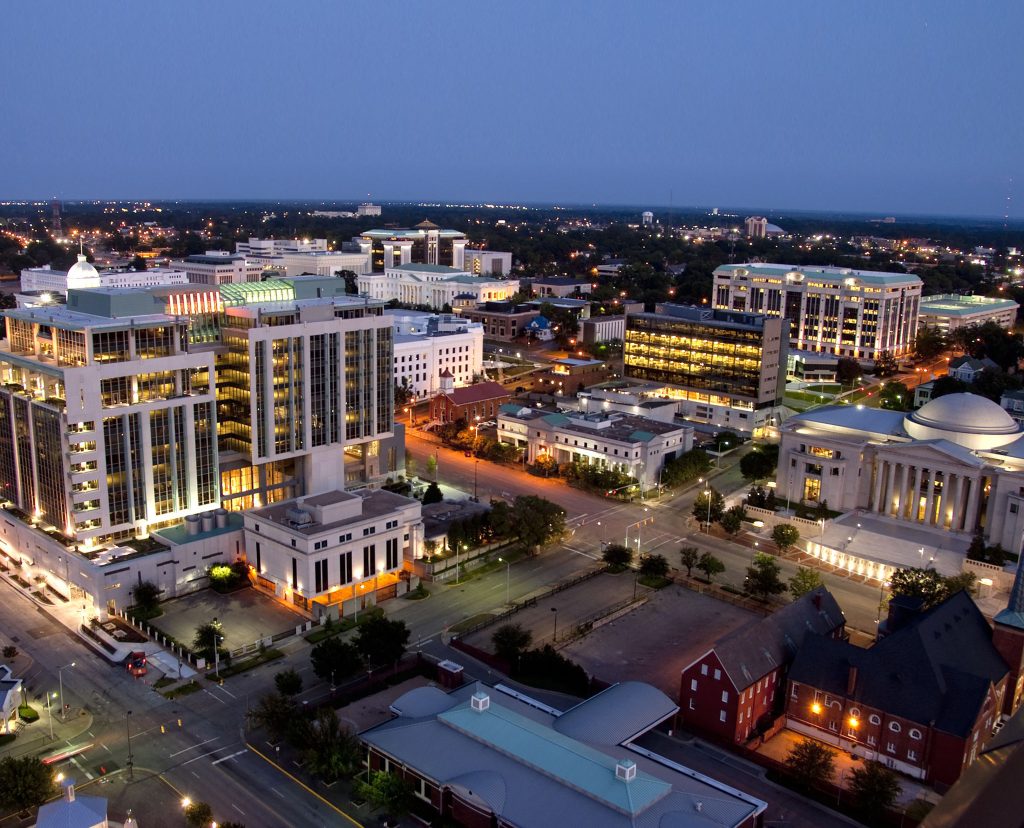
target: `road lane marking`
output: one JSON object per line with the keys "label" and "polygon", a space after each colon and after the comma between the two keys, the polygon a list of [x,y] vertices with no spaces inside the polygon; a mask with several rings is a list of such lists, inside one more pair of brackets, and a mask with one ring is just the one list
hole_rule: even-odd
{"label": "road lane marking", "polygon": [[172,758],[182,753],[187,752],[194,749],[202,746],[216,740],[220,739],[222,737],[213,737],[204,741],[191,746],[180,750],[173,753],[169,754],[169,758]]}
{"label": "road lane marking", "polygon": [[70,759],[71,763],[75,765],[87,778],[87,779],[91,780],[95,778],[95,776],[87,770],[78,762],[77,757],[72,756]]}
{"label": "road lane marking", "polygon": [[223,762],[234,758],[247,752],[247,749],[242,749],[228,756],[224,757],[215,760],[210,764],[217,765]]}
{"label": "road lane marking", "polygon": [[206,753],[197,756],[187,760],[181,763],[181,767],[191,763],[215,754],[219,748]]}
{"label": "road lane marking", "polygon": [[221,685],[215,685],[215,689],[220,690],[225,693],[233,699],[237,699],[237,696],[236,696]]}
{"label": "road lane marking", "polygon": [[103,743],[101,743],[103,742],[99,743],[101,747],[105,749],[108,753],[112,753],[112,750],[107,746]]}
{"label": "road lane marking", "polygon": [[210,696],[222,704],[227,704],[227,702],[207,689],[203,687],[203,692]]}
{"label": "road lane marking", "polygon": [[277,795],[283,799],[286,799],[285,795],[275,788],[271,788],[272,791]]}

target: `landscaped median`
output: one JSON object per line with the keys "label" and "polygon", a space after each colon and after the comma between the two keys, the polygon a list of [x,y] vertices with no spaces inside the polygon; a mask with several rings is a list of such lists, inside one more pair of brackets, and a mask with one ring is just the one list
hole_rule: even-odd
{"label": "landscaped median", "polygon": [[284,657],[284,652],[275,648],[267,648],[250,657],[233,660],[227,665],[221,664],[218,671],[208,671],[206,675],[207,679],[215,682],[222,679],[231,677]]}

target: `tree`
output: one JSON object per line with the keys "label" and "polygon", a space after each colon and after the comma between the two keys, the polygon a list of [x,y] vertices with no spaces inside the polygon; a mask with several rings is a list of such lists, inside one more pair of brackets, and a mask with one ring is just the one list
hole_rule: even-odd
{"label": "tree", "polygon": [[152,611],[157,607],[161,590],[157,585],[149,581],[143,581],[136,585],[132,591],[133,598],[136,606],[147,612]]}
{"label": "tree", "polygon": [[302,692],[303,682],[301,675],[294,668],[290,668],[277,672],[274,677],[274,682],[278,692],[284,696],[294,696]]}
{"label": "tree", "polygon": [[405,406],[413,399],[414,393],[410,387],[408,377],[403,376],[400,382],[395,382],[394,397],[394,403],[396,408]]}
{"label": "tree", "polygon": [[767,445],[753,449],[740,459],[740,469],[744,478],[752,482],[769,478],[773,476],[778,462],[778,445]]}
{"label": "tree", "polygon": [[784,554],[800,541],[800,534],[798,529],[791,524],[785,523],[780,523],[773,528],[771,536],[778,549],[780,554]]}
{"label": "tree", "polygon": [[216,619],[198,625],[193,640],[193,649],[197,654],[209,659],[213,659],[215,647],[222,651],[221,645],[225,639],[222,624]]}
{"label": "tree", "polygon": [[708,520],[710,510],[710,519],[712,522],[720,520],[724,511],[724,496],[713,488],[710,487],[701,491],[695,500],[693,507],[693,515],[703,522]]}
{"label": "tree", "polygon": [[145,258],[137,254],[132,260],[129,266],[130,270],[135,271],[145,271],[147,268],[147,263]]}
{"label": "tree", "polygon": [[798,599],[809,592],[823,584],[821,575],[817,570],[806,567],[799,567],[797,571],[789,580],[789,590],[794,599]]}
{"label": "tree", "polygon": [[273,742],[279,742],[287,736],[291,729],[295,720],[297,712],[294,701],[277,693],[272,693],[262,697],[256,705],[249,713],[250,722],[256,727],[261,727],[265,729]]}
{"label": "tree", "polygon": [[602,561],[610,568],[619,571],[629,566],[632,561],[632,553],[630,549],[623,545],[619,544],[608,544],[602,553]]}
{"label": "tree", "polygon": [[562,535],[565,530],[565,509],[542,497],[534,495],[517,496],[512,507],[513,524],[517,527],[520,540],[527,546],[535,549]]}
{"label": "tree", "polygon": [[842,357],[838,359],[836,367],[836,381],[844,385],[848,383],[852,384],[860,379],[863,373],[863,369],[857,360],[849,357]]}
{"label": "tree", "polygon": [[831,781],[834,773],[835,763],[835,752],[818,741],[806,738],[791,749],[785,760],[785,766],[797,783],[807,790],[813,789]]}
{"label": "tree", "polygon": [[442,491],[436,482],[431,482],[428,486],[424,493],[422,501],[423,505],[427,505],[442,502],[444,498]]}
{"label": "tree", "polygon": [[932,383],[932,389],[930,399],[936,399],[942,396],[955,393],[962,393],[970,390],[970,386],[961,380],[948,375],[937,378]]}
{"label": "tree", "polygon": [[685,546],[680,549],[680,558],[681,564],[687,569],[687,577],[691,577],[693,567],[697,566],[700,559],[700,553],[696,546]]}
{"label": "tree", "polygon": [[358,274],[351,270],[343,269],[338,271],[336,275],[345,281],[346,289],[346,294],[354,295],[358,293]]}
{"label": "tree", "polygon": [[356,647],[369,665],[380,666],[397,662],[405,651],[410,634],[405,622],[398,620],[391,620],[384,617],[374,617],[360,626],[354,642]]}
{"label": "tree", "polygon": [[370,772],[369,782],[360,782],[357,789],[359,794],[375,808],[383,809],[397,816],[406,813],[409,809],[412,799],[412,789],[410,784],[404,779],[395,774],[388,773],[381,771]]}
{"label": "tree", "polygon": [[752,565],[748,567],[744,585],[747,592],[756,597],[765,600],[774,595],[782,593],[786,588],[780,577],[780,567],[773,557],[764,553],[756,553],[753,558]]}
{"label": "tree", "polygon": [[304,720],[301,743],[305,747],[304,758],[308,769],[326,782],[331,782],[352,771],[360,765],[362,757],[362,751],[360,742],[350,729],[341,723],[333,709],[326,707],[319,710],[315,718],[311,720]]}
{"label": "tree", "polygon": [[975,577],[973,573],[963,572],[955,576],[945,577],[930,568],[905,568],[894,571],[890,579],[890,596],[908,596],[922,599],[922,608],[927,609],[941,603],[958,591],[972,588]]}
{"label": "tree", "polygon": [[679,456],[665,461],[661,478],[663,484],[670,487],[684,484],[707,474],[712,467],[712,461],[708,455],[703,449],[695,448]]}
{"label": "tree", "polygon": [[696,568],[703,573],[709,582],[713,581],[715,576],[725,571],[725,566],[723,562],[709,552],[704,552],[697,563]]}
{"label": "tree", "polygon": [[919,329],[916,336],[914,350],[915,356],[921,359],[931,359],[940,355],[946,348],[945,336],[937,327],[925,326]]}
{"label": "tree", "polygon": [[736,432],[727,429],[716,433],[714,437],[717,452],[721,452],[726,451],[739,445],[743,442],[741,438]]}
{"label": "tree", "polygon": [[848,788],[853,797],[855,804],[870,824],[879,824],[883,819],[886,811],[894,805],[901,792],[901,787],[895,773],[877,761],[868,760],[862,766],[854,768],[850,773]]}
{"label": "tree", "polygon": [[186,806],[184,811],[187,824],[193,828],[207,828],[213,820],[213,814],[211,806],[207,803],[203,802],[192,802]]}
{"label": "tree", "polygon": [[726,511],[721,518],[721,524],[724,530],[731,535],[737,534],[742,528],[743,521],[747,518],[747,514],[744,508],[741,504],[737,504]]}
{"label": "tree", "polygon": [[488,515],[488,523],[495,536],[499,538],[504,538],[513,534],[515,527],[510,506],[506,501],[494,499],[490,501],[490,511]]}
{"label": "tree", "polygon": [[529,649],[532,642],[532,633],[517,623],[511,623],[500,626],[492,635],[491,639],[495,654],[509,664],[514,665],[521,654]]}
{"label": "tree", "polygon": [[669,572],[669,565],[667,560],[663,555],[657,554],[645,554],[641,556],[639,563],[639,575],[644,578],[654,580],[666,578]]}
{"label": "tree", "polygon": [[900,382],[888,382],[879,392],[880,407],[884,409],[902,411],[908,410],[912,407],[914,395],[904,383]]}
{"label": "tree", "polygon": [[40,805],[53,795],[55,787],[53,769],[43,763],[34,756],[12,757],[8,756],[0,759],[0,805],[6,810],[23,810]]}
{"label": "tree", "polygon": [[320,642],[313,647],[310,656],[314,673],[320,680],[335,682],[342,681],[354,675],[361,670],[363,663],[359,651],[352,643],[345,641],[336,635]]}
{"label": "tree", "polygon": [[875,360],[874,369],[874,375],[881,377],[891,376],[898,372],[898,364],[894,354],[890,351],[886,350],[878,353]]}

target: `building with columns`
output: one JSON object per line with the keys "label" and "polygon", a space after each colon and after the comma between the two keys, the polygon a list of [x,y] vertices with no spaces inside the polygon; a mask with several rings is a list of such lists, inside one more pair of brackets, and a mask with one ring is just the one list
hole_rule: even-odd
{"label": "building with columns", "polygon": [[862,510],[878,517],[942,533],[961,534],[965,539],[980,529],[990,544],[998,543],[1011,552],[1020,552],[1024,530],[1024,435],[1019,424],[997,404],[976,394],[962,393],[942,396],[910,414],[855,406],[825,406],[789,418],[782,427],[777,483],[779,496],[793,502],[823,503],[838,511]]}
{"label": "building with columns", "polygon": [[352,240],[360,252],[369,255],[372,272],[384,272],[387,268],[409,263],[442,265],[461,270],[465,267],[465,251],[468,240],[464,232],[442,228],[426,219],[412,228],[392,228],[368,230]]}

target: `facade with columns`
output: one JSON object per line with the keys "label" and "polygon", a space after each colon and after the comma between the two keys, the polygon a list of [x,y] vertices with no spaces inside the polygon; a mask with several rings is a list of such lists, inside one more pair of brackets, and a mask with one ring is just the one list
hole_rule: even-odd
{"label": "facade with columns", "polygon": [[941,533],[961,533],[968,536],[981,528],[989,544],[998,543],[1011,552],[1020,552],[1024,531],[1024,431],[996,404],[972,393],[942,396],[910,414],[855,406],[826,406],[789,418],[782,427],[777,484],[778,496],[792,502],[821,503],[841,512],[857,509]]}

